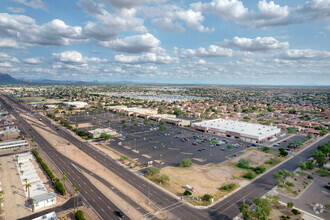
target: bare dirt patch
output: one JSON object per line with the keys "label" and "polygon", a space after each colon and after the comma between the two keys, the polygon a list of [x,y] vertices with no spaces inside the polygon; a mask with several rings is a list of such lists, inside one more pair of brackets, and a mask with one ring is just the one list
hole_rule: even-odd
{"label": "bare dirt patch", "polygon": [[240,160],[238,159],[244,158],[250,160],[250,166],[258,166],[262,165],[274,155],[270,154],[267,154],[261,151],[253,149],[248,149],[250,150],[246,150],[245,153],[242,154],[238,156],[233,159],[232,160],[233,163],[236,163]]}

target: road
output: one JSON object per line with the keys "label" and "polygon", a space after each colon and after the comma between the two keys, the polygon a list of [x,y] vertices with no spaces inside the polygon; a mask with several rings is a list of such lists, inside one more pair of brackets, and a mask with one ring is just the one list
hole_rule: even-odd
{"label": "road", "polygon": [[[81,173],[74,168],[72,164],[76,164],[72,161],[57,151],[37,132],[33,128],[12,108],[1,97],[0,100],[6,108],[9,113],[13,114],[18,121],[20,121],[20,125],[26,133],[34,137],[35,140],[42,149],[46,152],[49,157],[53,162],[62,172],[66,172],[69,179],[72,183],[75,183],[80,190],[80,193],[83,197],[97,213],[101,219],[119,219],[115,212],[120,209],[117,207],[103,194]],[[130,219],[126,217],[122,219]]]}
{"label": "road", "polygon": [[[299,161],[307,160],[319,144],[323,144],[330,141],[330,137],[329,136],[315,144],[301,153],[287,161],[272,171],[265,174],[237,192],[210,208],[200,210],[187,205],[177,200],[177,199],[150,183],[145,179],[137,176],[130,171],[118,164],[118,162],[108,157],[92,148],[86,143],[79,140],[70,133],[64,128],[52,124],[50,120],[40,114],[36,117],[41,117],[47,125],[51,127],[56,132],[60,132],[61,136],[80,148],[83,151],[98,161],[105,161],[104,166],[129,183],[142,193],[147,196],[149,195],[151,201],[163,210],[171,213],[170,216],[175,216],[175,219],[232,219],[239,214],[238,206],[244,201],[251,204],[253,198],[262,196],[274,187],[276,183],[272,176],[272,173],[280,169],[286,169],[290,171],[295,170],[298,166]],[[94,207],[95,202],[91,205]],[[52,149],[52,154],[54,150]]]}

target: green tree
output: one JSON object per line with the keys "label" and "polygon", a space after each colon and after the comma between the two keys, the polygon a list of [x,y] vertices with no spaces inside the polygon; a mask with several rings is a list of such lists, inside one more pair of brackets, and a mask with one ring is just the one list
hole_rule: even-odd
{"label": "green tree", "polygon": [[327,161],[326,155],[323,152],[319,151],[315,151],[312,153],[312,157],[316,160],[316,163],[320,166],[318,167],[323,167],[323,166]]}
{"label": "green tree", "polygon": [[242,158],[240,159],[239,160],[236,166],[242,168],[246,169],[250,167],[249,166],[250,161],[248,159]]}
{"label": "green tree", "polygon": [[288,202],[287,205],[287,207],[291,209],[294,205],[292,202]]}
{"label": "green tree", "polygon": [[204,194],[202,198],[204,201],[210,201],[212,198],[212,196],[208,194]]}
{"label": "green tree", "polygon": [[308,134],[307,137],[309,139],[311,139],[313,137],[312,134]]}
{"label": "green tree", "polygon": [[269,215],[272,209],[269,201],[267,200],[269,199],[261,198],[254,198],[253,201],[255,203],[256,207],[255,212],[254,210],[253,215],[258,219],[263,219],[267,220],[267,218]]}
{"label": "green tree", "polygon": [[307,169],[311,170],[314,169],[315,165],[314,166],[313,160],[307,160],[305,163]]}
{"label": "green tree", "polygon": [[306,164],[304,162],[300,161],[298,166],[302,169],[305,170],[307,169]]}
{"label": "green tree", "polygon": [[186,158],[182,159],[182,160],[180,164],[180,167],[188,167],[192,166],[192,162],[190,158]]}
{"label": "green tree", "polygon": [[[65,181],[68,180],[67,174],[64,172],[63,171],[61,180],[62,180],[64,184],[65,186]],[[66,191],[65,193],[65,200],[66,198]]]}
{"label": "green tree", "polygon": [[274,179],[278,179],[282,184],[284,183],[286,178],[293,175],[292,172],[291,172],[287,170],[278,170],[278,171],[273,173],[273,177]]}
{"label": "green tree", "polygon": [[75,212],[75,220],[85,220],[83,212],[84,211],[78,210]]}
{"label": "green tree", "polygon": [[0,216],[2,213],[2,204],[4,201],[4,197],[3,196],[4,192],[2,191],[0,191]]}
{"label": "green tree", "polygon": [[183,194],[183,195],[188,196],[192,195],[192,194],[189,190],[185,190]]}
{"label": "green tree", "polygon": [[275,206],[278,206],[280,204],[279,199],[280,199],[279,196],[275,195],[266,194],[266,199],[268,199],[271,204]]}
{"label": "green tree", "polygon": [[263,151],[266,153],[268,153],[270,150],[270,148],[268,147],[263,147]]}
{"label": "green tree", "polygon": [[100,135],[100,137],[105,139],[106,140],[113,139],[113,136],[109,134],[103,133]]}
{"label": "green tree", "polygon": [[280,155],[284,157],[288,155],[288,153],[284,148],[279,148],[280,154]]}
{"label": "green tree", "polygon": [[233,145],[229,144],[225,147],[227,147],[227,149],[232,149],[233,147]]}
{"label": "green tree", "polygon": [[252,216],[250,210],[249,210],[250,208],[248,204],[242,203],[239,209],[239,210],[241,213],[244,220],[251,220],[252,218]]}
{"label": "green tree", "polygon": [[164,113],[164,109],[161,107],[159,107],[158,110],[158,114],[163,114]]}
{"label": "green tree", "polygon": [[149,168],[147,172],[148,174],[148,175],[152,176],[160,172],[160,169],[154,166],[153,166]]}
{"label": "green tree", "polygon": [[326,155],[328,155],[330,152],[330,142],[327,143],[322,145],[319,145],[317,148],[317,149]]}
{"label": "green tree", "polygon": [[160,181],[158,182],[165,183],[167,182],[170,181],[169,175],[168,177],[166,174],[162,174],[159,178],[158,180]]}

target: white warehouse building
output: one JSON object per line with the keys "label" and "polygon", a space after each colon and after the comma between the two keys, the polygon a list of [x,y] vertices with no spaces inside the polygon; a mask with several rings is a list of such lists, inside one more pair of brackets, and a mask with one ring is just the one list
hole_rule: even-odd
{"label": "white warehouse building", "polygon": [[215,120],[210,120],[194,123],[193,123],[191,127],[196,130],[205,132],[206,133],[236,138],[240,138],[244,141],[252,143],[263,143],[268,140],[275,136],[280,135],[281,129],[275,126],[270,126],[258,124],[239,121],[235,121],[226,119],[213,119]]}
{"label": "white warehouse building", "polygon": [[63,102],[63,104],[69,107],[80,108],[82,108],[86,106],[87,104],[88,106],[88,103],[79,101],[75,101],[73,102]]}

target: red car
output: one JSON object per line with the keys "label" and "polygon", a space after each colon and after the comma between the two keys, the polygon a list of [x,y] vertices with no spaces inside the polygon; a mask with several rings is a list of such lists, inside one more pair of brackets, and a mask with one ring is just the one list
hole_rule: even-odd
{"label": "red car", "polygon": [[189,141],[189,139],[185,138],[186,141]]}
{"label": "red car", "polygon": [[192,145],[197,145],[197,143],[195,142],[193,142]]}
{"label": "red car", "polygon": [[204,148],[201,150],[206,150],[206,148]]}

